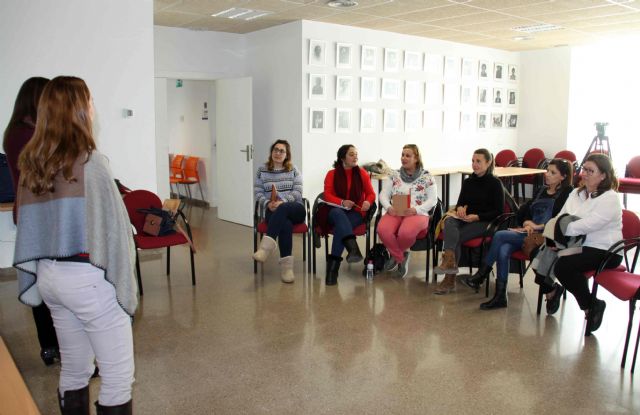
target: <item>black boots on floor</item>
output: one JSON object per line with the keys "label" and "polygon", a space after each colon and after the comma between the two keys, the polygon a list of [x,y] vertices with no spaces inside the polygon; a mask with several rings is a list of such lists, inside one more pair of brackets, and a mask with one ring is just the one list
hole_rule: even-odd
{"label": "black boots on floor", "polygon": [[462,280],[464,284],[478,292],[480,287],[489,277],[493,268],[488,266],[484,265],[479,268],[477,272],[470,277],[468,277]]}
{"label": "black boots on floor", "polygon": [[326,270],[326,275],[325,284],[328,286],[335,285],[337,282],[340,265],[342,258],[331,255],[328,255],[327,259]]}
{"label": "black boots on floor", "polygon": [[132,400],[130,400],[124,404],[113,406],[103,406],[96,402],[95,403],[96,408],[97,412],[97,415],[132,415]]}
{"label": "black boots on floor", "polygon": [[69,390],[64,392],[64,396],[61,397],[59,392],[57,392],[58,400],[61,412],[62,415],[89,415],[90,413],[89,407],[90,403],[89,398],[89,384],[83,388],[76,390]]}
{"label": "black boots on floor", "polygon": [[496,280],[496,287],[494,297],[490,300],[480,305],[480,309],[485,310],[500,308],[507,308],[507,296],[506,291],[507,283],[504,281]]}
{"label": "black boots on floor", "polygon": [[346,260],[349,263],[354,263],[363,261],[363,257],[361,253],[355,237],[354,235],[349,235],[342,239],[343,244],[348,253]]}

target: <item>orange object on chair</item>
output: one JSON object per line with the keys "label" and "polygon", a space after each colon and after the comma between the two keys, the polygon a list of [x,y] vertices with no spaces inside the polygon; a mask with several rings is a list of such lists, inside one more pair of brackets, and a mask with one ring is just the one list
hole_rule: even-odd
{"label": "orange object on chair", "polygon": [[180,183],[186,186],[189,198],[192,199],[192,197],[190,189],[190,185],[197,184],[199,188],[201,195],[201,199],[199,199],[204,201],[204,198],[199,176],[198,171],[198,167],[199,157],[190,156],[186,159],[183,171],[183,177]]}
{"label": "orange object on chair", "polygon": [[176,193],[179,197],[179,190],[178,186],[183,178],[183,171],[182,166],[184,159],[184,155],[176,154],[171,161],[170,168],[170,190],[175,183],[176,187]]}

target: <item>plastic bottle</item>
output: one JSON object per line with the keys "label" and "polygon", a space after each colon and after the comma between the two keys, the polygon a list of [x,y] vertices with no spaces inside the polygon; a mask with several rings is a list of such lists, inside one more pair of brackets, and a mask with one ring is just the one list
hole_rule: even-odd
{"label": "plastic bottle", "polygon": [[366,277],[367,281],[372,281],[374,276],[374,265],[372,260],[369,260],[366,267]]}

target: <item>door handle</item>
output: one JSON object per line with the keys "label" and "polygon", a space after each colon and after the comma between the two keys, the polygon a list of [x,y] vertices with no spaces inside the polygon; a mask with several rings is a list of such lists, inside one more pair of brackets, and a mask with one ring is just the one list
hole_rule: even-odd
{"label": "door handle", "polygon": [[249,162],[253,157],[253,146],[252,144],[250,145],[246,145],[246,148],[242,150],[239,151],[241,152],[245,152],[246,154],[246,161]]}

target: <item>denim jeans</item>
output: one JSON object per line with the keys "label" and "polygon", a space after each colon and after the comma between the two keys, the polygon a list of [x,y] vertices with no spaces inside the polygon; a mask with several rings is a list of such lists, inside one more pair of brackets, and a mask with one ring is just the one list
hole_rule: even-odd
{"label": "denim jeans", "polygon": [[332,242],[331,255],[338,257],[341,257],[344,249],[343,238],[350,235],[353,235],[353,228],[363,223],[363,218],[359,212],[353,211],[349,211],[339,208],[333,207],[329,212],[329,224],[333,226],[334,230],[333,233],[334,237]]}
{"label": "denim jeans", "polygon": [[302,204],[295,202],[285,202],[279,206],[275,211],[266,210],[265,219],[267,222],[267,235],[275,240],[277,239],[281,258],[291,256],[292,250],[292,235],[293,225],[304,222],[306,211]]}
{"label": "denim jeans", "polygon": [[502,230],[494,233],[489,251],[484,261],[485,265],[490,266],[497,262],[497,279],[500,281],[507,282],[508,278],[510,257],[512,253],[520,249],[527,234],[508,230]]}

